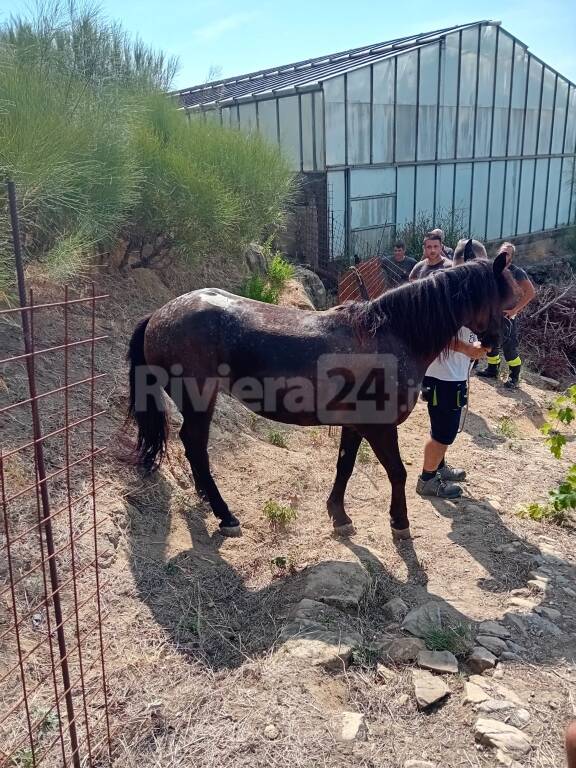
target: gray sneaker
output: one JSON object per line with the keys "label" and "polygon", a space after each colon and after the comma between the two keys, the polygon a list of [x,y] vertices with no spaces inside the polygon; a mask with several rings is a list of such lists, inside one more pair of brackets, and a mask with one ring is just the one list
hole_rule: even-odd
{"label": "gray sneaker", "polygon": [[416,492],[422,496],[429,496],[450,499],[457,498],[462,495],[463,490],[458,484],[444,481],[441,477],[439,472],[434,477],[428,480],[423,480],[420,476],[417,481]]}
{"label": "gray sneaker", "polygon": [[445,463],[443,467],[437,471],[443,481],[464,481],[466,478],[466,472],[464,469],[458,468],[453,467]]}

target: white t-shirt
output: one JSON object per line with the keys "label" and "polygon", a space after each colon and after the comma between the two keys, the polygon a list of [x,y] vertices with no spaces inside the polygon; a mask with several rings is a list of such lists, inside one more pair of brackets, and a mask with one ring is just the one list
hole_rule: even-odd
{"label": "white t-shirt", "polygon": [[[467,380],[471,359],[466,355],[460,352],[450,350],[447,355],[440,355],[431,363],[426,372],[426,376],[432,377],[444,381],[450,381],[461,382]],[[462,341],[472,344],[478,340],[475,334],[468,328],[462,327],[457,334],[457,338]]]}

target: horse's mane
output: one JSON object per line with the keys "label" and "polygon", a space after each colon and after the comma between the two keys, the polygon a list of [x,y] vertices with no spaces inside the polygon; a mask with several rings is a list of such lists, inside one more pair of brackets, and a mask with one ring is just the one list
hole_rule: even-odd
{"label": "horse's mane", "polygon": [[348,308],[352,322],[360,334],[374,334],[384,325],[405,342],[416,355],[435,356],[441,353],[462,326],[463,319],[486,307],[496,314],[500,309],[501,290],[506,290],[506,280],[502,285],[494,278],[492,264],[486,260],[479,260],[456,267],[438,271],[427,277],[391,290],[372,301],[351,303]]}

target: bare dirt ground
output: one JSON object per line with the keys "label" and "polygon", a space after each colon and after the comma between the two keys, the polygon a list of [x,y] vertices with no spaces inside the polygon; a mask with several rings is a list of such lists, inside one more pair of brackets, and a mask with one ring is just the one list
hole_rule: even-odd
{"label": "bare dirt ground", "polygon": [[[401,449],[408,468],[408,499],[414,539],[396,545],[391,539],[387,516],[390,490],[383,470],[369,451],[363,454],[349,485],[346,506],[358,533],[346,540],[334,538],[324,505],[334,476],[339,436],[325,428],[287,428],[258,418],[222,398],[211,438],[212,466],[222,494],[243,524],[243,537],[223,540],[211,512],[197,500],[180,444],[175,438],[161,473],[145,480],[114,458],[125,395],[124,369],[120,364],[131,325],[148,308],[158,306],[174,292],[143,273],[123,279],[103,277],[101,286],[113,294],[97,324],[112,337],[98,364],[111,375],[98,396],[110,409],[98,437],[110,449],[98,472],[107,484],[99,499],[99,514],[105,521],[101,550],[109,647],[107,661],[117,766],[136,767],[353,766],[401,768],[410,758],[449,768],[499,765],[493,750],[475,744],[473,726],[477,715],[463,697],[464,673],[446,677],[453,694],[443,704],[423,714],[415,705],[410,666],[399,666],[389,682],[377,675],[370,649],[384,638],[403,633],[381,614],[383,603],[398,595],[412,608],[433,599],[454,607],[464,621],[505,620],[515,641],[526,649],[519,661],[501,662],[494,675],[523,699],[532,718],[526,728],[534,747],[519,765],[555,768],[562,765],[562,730],[573,714],[576,689],[576,568],[574,532],[517,518],[519,506],[545,497],[547,489],[560,481],[575,448],[571,444],[562,463],[552,458],[538,429],[552,394],[527,384],[514,395],[477,379],[472,380],[470,413],[449,459],[468,471],[465,496],[455,503],[418,498],[414,490],[428,424],[423,402],[401,429]],[[357,612],[345,621],[364,638],[353,665],[331,673],[278,653],[280,632],[293,605],[300,599],[306,575],[313,565],[334,560],[359,560],[371,574],[372,585]],[[367,739],[341,743],[334,718],[345,710],[365,714]],[[283,532],[271,530],[262,509],[269,499],[297,506],[298,518]],[[540,606],[559,610],[558,633],[536,632],[528,620]],[[540,555],[554,572],[544,590],[536,593],[525,585]],[[270,444],[270,430],[283,432],[286,448]],[[44,370],[46,389],[58,374]],[[48,324],[43,330],[46,341],[52,333]]]}

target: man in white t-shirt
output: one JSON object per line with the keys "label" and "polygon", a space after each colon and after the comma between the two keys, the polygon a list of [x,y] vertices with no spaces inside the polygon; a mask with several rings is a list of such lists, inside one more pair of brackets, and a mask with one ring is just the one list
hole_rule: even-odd
{"label": "man in white t-shirt", "polygon": [[[463,327],[451,344],[449,350],[434,360],[427,370],[423,383],[423,393],[427,402],[431,426],[430,437],[425,446],[424,453],[423,470],[417,482],[416,492],[422,496],[433,496],[443,498],[457,498],[462,495],[462,488],[454,481],[462,481],[467,477],[464,470],[452,467],[445,462],[445,455],[449,446],[453,443],[458,433],[462,408],[467,404],[468,390],[468,375],[472,362],[485,356],[488,350],[482,347],[476,336],[470,329]],[[454,268],[472,258],[486,258],[486,252],[482,244],[476,241],[461,240],[454,252]]]}

